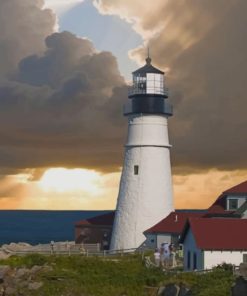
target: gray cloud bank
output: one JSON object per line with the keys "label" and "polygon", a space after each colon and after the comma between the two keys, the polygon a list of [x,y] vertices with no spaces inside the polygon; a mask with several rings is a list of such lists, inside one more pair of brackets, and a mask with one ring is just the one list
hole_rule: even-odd
{"label": "gray cloud bank", "polygon": [[[5,73],[0,82],[0,167],[24,168],[56,166],[75,166],[96,167],[103,170],[112,170],[118,168],[120,163],[124,120],[121,115],[121,106],[126,93],[126,87],[123,77],[120,75],[115,57],[110,52],[96,52],[90,40],[78,38],[69,32],[57,33],[52,33],[55,17],[49,10],[41,10],[42,2],[35,0],[14,0],[12,6],[16,15],[23,15],[13,25],[10,17],[1,18],[0,23],[4,22],[4,31],[0,41],[0,48],[8,48],[0,55],[0,62],[4,67]],[[8,12],[7,0],[0,3],[0,11]],[[6,61],[8,51],[14,58],[13,63]],[[24,31],[28,22],[30,33]],[[5,39],[12,39],[6,44]]]}
{"label": "gray cloud bank", "polygon": [[[42,9],[43,2],[39,0],[1,0],[0,6],[0,164],[2,168],[16,169],[54,166],[85,167],[109,171],[115,170],[122,165],[124,136],[128,125],[122,115],[122,106],[127,97],[126,85],[119,71],[115,57],[110,52],[97,52],[89,40],[79,38],[68,32],[53,33],[55,18],[51,11]],[[247,105],[245,86],[247,85],[247,62],[246,58],[247,46],[245,35],[247,20],[245,14],[247,3],[239,0],[224,9],[218,3],[209,7],[194,5],[198,1],[186,0],[180,6],[174,2],[165,13],[171,13],[167,27],[151,40],[153,59],[163,68],[169,65],[169,86],[172,91],[171,99],[175,108],[174,118],[170,121],[173,164],[175,168],[199,169],[214,167],[227,169],[246,168],[247,135],[246,131],[247,119],[246,115]],[[177,33],[185,30],[190,38],[181,44],[176,44],[176,36],[172,39],[170,34],[176,22]],[[145,24],[145,28],[152,28],[155,19],[149,18]],[[164,19],[162,7],[153,18]],[[183,8],[184,17],[180,23],[177,13]],[[134,52],[134,56],[144,56],[141,49]],[[208,18],[202,20],[198,16],[203,14],[204,9]],[[187,23],[186,12],[191,16]],[[195,29],[205,25],[205,30]]]}
{"label": "gray cloud bank", "polygon": [[[181,171],[186,168],[191,169],[215,168],[224,169],[247,169],[246,153],[247,149],[247,96],[246,92],[247,78],[247,41],[246,37],[247,19],[246,15],[247,7],[247,0],[233,0],[203,1],[193,0],[171,1],[156,0],[155,5],[152,1],[143,3],[143,10],[139,9],[142,0],[120,0],[94,0],[105,13],[116,13],[133,22],[136,29],[143,34],[152,30],[157,32],[151,37],[146,37],[151,49],[153,60],[160,68],[168,67],[170,70],[167,76],[170,90],[170,98],[174,106],[174,116],[170,121],[170,138],[173,145],[172,156],[174,166]],[[141,47],[133,50],[132,55],[135,59],[142,60],[146,54],[146,50]]]}

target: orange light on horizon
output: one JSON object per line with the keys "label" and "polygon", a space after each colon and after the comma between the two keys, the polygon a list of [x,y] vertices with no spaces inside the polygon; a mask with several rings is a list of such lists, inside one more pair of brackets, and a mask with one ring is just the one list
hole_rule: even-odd
{"label": "orange light on horizon", "polygon": [[100,193],[100,183],[101,177],[100,173],[91,170],[83,169],[77,169],[55,168],[50,168],[45,172],[38,183],[39,187],[47,192],[51,191],[53,192],[62,193],[80,191],[85,191],[91,194],[96,195]]}

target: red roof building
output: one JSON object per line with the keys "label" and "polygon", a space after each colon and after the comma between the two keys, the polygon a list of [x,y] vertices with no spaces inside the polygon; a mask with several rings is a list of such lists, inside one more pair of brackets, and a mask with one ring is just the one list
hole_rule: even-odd
{"label": "red roof building", "polygon": [[146,230],[144,233],[147,238],[145,242],[146,246],[151,248],[155,248],[159,247],[161,243],[165,242],[172,243],[176,244],[181,234],[186,222],[190,218],[230,218],[247,218],[247,181],[246,181],[223,192],[215,202],[207,210],[203,211],[196,211],[194,212],[190,210],[176,211],[169,214],[168,216],[152,227]]}
{"label": "red roof building", "polygon": [[186,223],[185,227],[182,233],[180,241],[183,245],[184,259],[184,270],[205,269],[211,269],[212,267],[225,262],[231,264],[238,265],[243,262],[247,261],[247,219],[200,218],[190,218]]}
{"label": "red roof building", "polygon": [[115,213],[115,211],[112,211],[112,212],[90,218],[76,222],[75,225],[75,242],[78,244],[100,244],[101,249],[105,249],[105,250],[109,249],[110,242],[112,229]]}
{"label": "red roof building", "polygon": [[245,181],[223,192],[223,194],[246,194],[247,192],[247,181]]}
{"label": "red roof building", "polygon": [[230,214],[234,212],[244,204],[247,199],[247,181],[245,181],[223,192],[216,200],[208,210],[209,213],[218,214]]}
{"label": "red roof building", "polygon": [[203,210],[199,211],[184,210],[178,211],[173,212],[171,212],[168,216],[152,227],[144,232],[144,233],[147,238],[145,242],[145,245],[150,248],[160,248],[161,243],[165,242],[169,243],[177,244],[180,235],[188,218],[202,217],[205,213]]}
{"label": "red roof building", "polygon": [[[223,192],[213,204],[206,210],[177,210],[171,213],[165,218],[144,232],[146,237],[145,246],[149,248],[155,248],[160,247],[161,243],[165,242],[177,244],[180,236],[188,219],[199,218],[213,218],[212,223],[214,223],[214,218],[223,219],[222,224],[226,220],[225,218],[229,219],[226,225],[227,225],[226,230],[232,222],[233,218],[247,218],[247,180]],[[111,234],[115,212],[113,211],[109,213],[84,220],[76,222],[75,226],[76,238],[76,243],[99,243],[106,246],[110,244]],[[210,231],[206,235],[214,235]]]}
{"label": "red roof building", "polygon": [[196,218],[200,217],[206,213],[204,212],[184,212],[174,211],[176,212],[171,212],[168,216],[152,227],[144,232],[145,234],[148,233],[166,233],[181,234],[182,231],[187,220],[188,219],[193,217]]}
{"label": "red roof building", "polygon": [[247,250],[247,219],[213,219],[215,218],[207,219],[206,218],[196,219],[190,218],[187,222],[185,228],[182,233],[180,242],[183,242],[186,235],[190,227],[196,242],[197,247],[204,250]]}

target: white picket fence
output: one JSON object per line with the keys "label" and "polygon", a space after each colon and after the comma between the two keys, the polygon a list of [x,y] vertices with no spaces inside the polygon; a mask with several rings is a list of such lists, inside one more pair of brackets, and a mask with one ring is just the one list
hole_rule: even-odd
{"label": "white picket fence", "polygon": [[1,249],[7,254],[16,255],[24,255],[37,253],[47,255],[73,255],[96,256],[104,256],[121,255],[123,256],[127,254],[134,253],[143,253],[143,249],[137,249],[115,250],[110,250],[112,251],[107,250],[101,251],[101,244],[76,244],[73,242],[53,242],[50,244],[41,244],[33,246],[26,244],[17,244],[3,245]]}

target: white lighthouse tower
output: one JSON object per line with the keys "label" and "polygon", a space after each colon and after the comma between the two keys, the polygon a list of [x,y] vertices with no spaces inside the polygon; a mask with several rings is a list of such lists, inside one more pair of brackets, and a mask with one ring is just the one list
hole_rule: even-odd
{"label": "white lighthouse tower", "polygon": [[145,240],[143,232],[167,216],[170,212],[174,210],[173,203],[173,196],[170,159],[170,147],[168,136],[168,127],[167,125],[168,117],[172,115],[172,106],[167,101],[168,96],[164,81],[164,72],[152,66],[150,57],[147,57],[145,66],[133,72],[133,84],[129,90],[129,97],[130,101],[124,107],[124,115],[128,117],[128,135],[127,142],[125,146],[125,157],[121,179],[110,249],[114,250],[136,248],[140,246]]}

